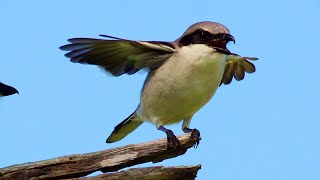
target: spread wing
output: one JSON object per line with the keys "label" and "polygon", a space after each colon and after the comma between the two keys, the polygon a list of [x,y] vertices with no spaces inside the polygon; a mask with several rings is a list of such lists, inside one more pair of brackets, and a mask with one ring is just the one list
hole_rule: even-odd
{"label": "spread wing", "polygon": [[227,56],[226,65],[223,77],[221,83],[226,84],[230,84],[233,78],[233,77],[238,81],[239,81],[243,80],[245,76],[245,72],[250,73],[254,73],[255,71],[255,65],[248,61],[250,60],[253,61],[258,60],[258,58],[248,57],[242,57],[236,54],[231,54]]}
{"label": "spread wing", "polygon": [[70,51],[64,55],[72,60],[72,62],[79,63],[97,65],[101,67],[115,76],[119,76],[126,73],[130,75],[135,73],[141,69],[145,68],[150,69],[155,69],[158,67],[176,51],[174,46],[170,42],[148,41],[133,41],[114,37],[105,35],[100,35],[109,39],[78,38],[69,39],[70,44],[65,45],[60,47],[61,50]]}

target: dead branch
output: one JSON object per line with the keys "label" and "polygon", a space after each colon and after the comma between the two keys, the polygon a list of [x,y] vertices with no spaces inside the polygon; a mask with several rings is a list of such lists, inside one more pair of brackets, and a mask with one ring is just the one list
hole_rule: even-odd
{"label": "dead branch", "polygon": [[51,179],[74,178],[83,177],[96,171],[109,172],[114,171],[142,163],[151,162],[155,163],[184,154],[188,148],[192,147],[195,142],[194,138],[189,140],[190,134],[185,134],[178,137],[181,145],[175,150],[167,150],[167,139],[160,139],[139,144],[133,144],[116,148],[91,153],[71,155],[40,161],[11,166],[0,169],[0,180],[11,179]]}
{"label": "dead branch", "polygon": [[74,180],[129,180],[127,179],[134,180],[170,180],[175,179],[188,180],[192,180],[196,178],[197,172],[201,167],[200,165],[195,165],[197,166],[177,166],[167,167],[159,166],[143,168],[133,168],[128,170],[124,170],[119,172],[102,174],[97,176],[89,177],[77,178],[71,179]]}

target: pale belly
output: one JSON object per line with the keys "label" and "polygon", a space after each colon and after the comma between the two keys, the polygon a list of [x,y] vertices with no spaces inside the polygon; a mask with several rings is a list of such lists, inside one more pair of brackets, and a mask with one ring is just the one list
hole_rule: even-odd
{"label": "pale belly", "polygon": [[210,48],[208,48],[203,45],[195,45],[196,47],[181,49],[176,55],[177,59],[172,60],[170,59],[149,77],[148,81],[144,87],[141,96],[141,100],[138,111],[138,115],[145,121],[149,121],[157,125],[163,125],[176,123],[186,118],[190,117],[208,102],[212,97],[219,86],[223,75],[226,55],[215,52]]}

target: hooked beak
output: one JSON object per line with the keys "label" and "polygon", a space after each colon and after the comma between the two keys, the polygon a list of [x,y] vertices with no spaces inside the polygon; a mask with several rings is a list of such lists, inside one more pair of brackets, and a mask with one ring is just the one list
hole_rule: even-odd
{"label": "hooked beak", "polygon": [[13,87],[12,93],[15,94],[19,94],[18,90],[14,88]]}
{"label": "hooked beak", "polygon": [[20,93],[14,88],[10,86],[6,85],[2,83],[0,83],[0,96],[7,96],[12,95],[17,93],[18,94]]}
{"label": "hooked beak", "polygon": [[231,41],[235,43],[235,39],[232,35],[225,33],[219,33],[221,34],[216,34],[212,41],[208,42],[209,46],[219,48],[223,48],[221,49],[227,50],[227,46],[226,48],[227,43]]}
{"label": "hooked beak", "polygon": [[224,40],[226,40],[228,42],[232,41],[234,44],[236,43],[235,38],[230,34],[225,34],[224,36]]}

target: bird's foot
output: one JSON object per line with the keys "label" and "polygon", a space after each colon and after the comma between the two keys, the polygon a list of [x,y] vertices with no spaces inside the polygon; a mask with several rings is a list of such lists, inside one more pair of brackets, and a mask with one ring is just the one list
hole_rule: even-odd
{"label": "bird's foot", "polygon": [[174,150],[181,145],[180,144],[180,143],[178,139],[171,130],[167,129],[161,125],[162,126],[156,127],[160,130],[166,133],[167,137],[167,149],[170,150]]}
{"label": "bird's foot", "polygon": [[182,130],[186,133],[190,133],[191,131],[191,134],[189,140],[191,140],[195,141],[194,145],[192,146],[195,148],[197,148],[199,144],[201,138],[200,133],[201,132],[197,129],[193,129],[185,128]]}
{"label": "bird's foot", "polygon": [[200,133],[201,132],[197,129],[193,129],[191,133],[191,135],[189,139],[195,140],[195,144],[192,146],[195,148],[197,148],[199,144],[201,138]]}
{"label": "bird's foot", "polygon": [[175,150],[176,148],[180,146],[180,143],[178,139],[171,130],[167,130],[166,132],[167,136],[167,149]]}

